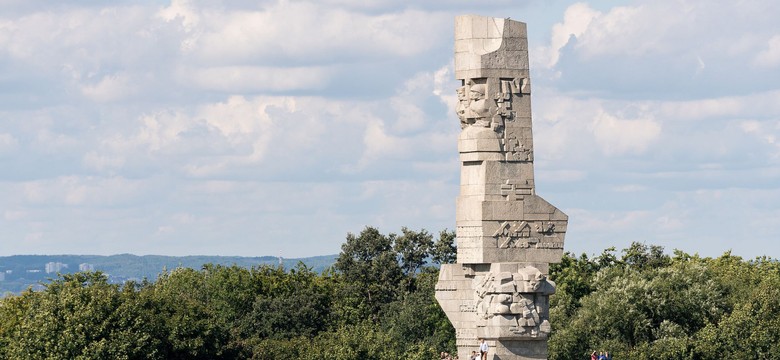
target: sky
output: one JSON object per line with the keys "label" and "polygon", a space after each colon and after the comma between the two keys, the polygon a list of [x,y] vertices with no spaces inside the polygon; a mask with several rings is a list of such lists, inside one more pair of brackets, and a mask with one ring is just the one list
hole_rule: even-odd
{"label": "sky", "polygon": [[264,0],[80,1],[0,0],[0,256],[19,254],[120,254],[280,256],[290,258],[338,253],[346,235],[372,225],[385,233],[424,229],[434,233],[455,227],[455,200],[460,182],[456,139],[461,128],[454,111],[456,82],[453,72],[453,18],[463,13],[508,18],[528,23],[537,193],[569,215],[566,251],[599,255],[607,247],[622,249],[635,241],[707,256],[734,255],[780,257],[780,29],[778,0],[641,0],[627,1],[501,0]]}

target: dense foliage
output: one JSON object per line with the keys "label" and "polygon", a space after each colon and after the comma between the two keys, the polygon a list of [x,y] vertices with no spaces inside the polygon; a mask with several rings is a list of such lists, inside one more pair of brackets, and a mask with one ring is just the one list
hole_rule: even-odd
{"label": "dense foliage", "polygon": [[180,268],[164,272],[153,282],[113,284],[100,272],[65,274],[49,282],[39,291],[30,290],[0,300],[0,359],[408,359],[431,359],[441,349],[454,349],[454,331],[434,299],[434,285],[438,274],[437,263],[454,258],[454,232],[442,231],[437,239],[425,230],[417,232],[403,228],[401,234],[385,235],[368,226],[358,235],[349,234],[333,269],[319,273],[301,263],[291,269],[266,265],[250,268],[238,266],[205,265],[199,270]]}
{"label": "dense foliage", "polygon": [[773,259],[762,258],[746,261],[729,253],[717,258],[704,258],[677,251],[667,256],[660,247],[634,243],[618,258],[612,248],[593,258],[583,255],[577,258],[568,253],[561,263],[551,267],[551,276],[556,282],[559,291],[551,299],[551,318],[554,332],[550,342],[550,359],[584,359],[593,351],[609,351],[617,359],[712,359],[733,358],[756,359],[780,359],[780,263]]}
{"label": "dense foliage", "polygon": [[[455,261],[454,234],[445,230],[437,237],[425,231],[402,230],[400,234],[385,235],[368,226],[359,235],[349,234],[332,269],[319,273],[301,264],[294,268],[205,265],[199,270],[180,268],[164,272],[153,282],[111,284],[102,272],[68,274],[46,283],[44,289],[0,299],[0,359],[435,359],[440,351],[454,352],[454,331],[433,298],[438,264]],[[621,252],[609,248],[596,257],[566,255],[561,263],[551,267],[550,275],[558,287],[551,301],[552,336],[549,343],[550,359],[586,359],[592,350],[611,352],[615,359],[718,359],[726,357],[780,360],[780,263],[769,258],[745,260],[727,253],[717,258],[703,258],[678,251],[669,256],[659,247],[636,243]]]}

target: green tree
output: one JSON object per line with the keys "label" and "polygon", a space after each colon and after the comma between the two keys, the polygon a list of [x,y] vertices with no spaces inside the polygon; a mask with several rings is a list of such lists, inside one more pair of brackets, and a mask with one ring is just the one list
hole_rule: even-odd
{"label": "green tree", "polygon": [[455,263],[457,256],[457,249],[455,245],[455,241],[456,235],[454,231],[450,231],[445,229],[439,233],[439,239],[434,244],[431,250],[431,258],[434,263],[441,264],[446,264]]}
{"label": "green tree", "polygon": [[206,273],[188,268],[178,268],[168,272],[163,272],[155,283],[141,289],[141,300],[150,315],[157,323],[156,334],[165,344],[161,350],[165,359],[211,359],[230,358],[234,351],[229,345],[230,335],[218,321],[218,307],[212,307],[212,294],[209,289]]}
{"label": "green tree", "polygon": [[[709,323],[706,328],[697,334],[696,343],[697,355],[701,358],[711,358],[736,357],[756,359],[780,359],[780,265],[776,260],[761,258],[751,262],[741,262],[740,278],[746,281],[736,285],[731,277],[723,279],[731,291],[737,291],[740,296],[734,306],[734,310],[723,317],[721,321]],[[736,264],[729,253],[716,261],[718,266]],[[735,275],[727,270],[728,274]]]}
{"label": "green tree", "polygon": [[670,264],[671,259],[668,255],[664,254],[663,247],[655,245],[648,245],[634,241],[628,248],[623,250],[622,262],[629,266],[642,270],[649,268],[655,268],[664,267]]}
{"label": "green tree", "polygon": [[383,305],[394,300],[400,289],[399,285],[404,277],[397,259],[397,254],[393,250],[393,240],[395,236],[387,236],[380,233],[376,228],[366,227],[357,237],[350,232],[334,265],[339,274],[343,277],[337,286],[338,296],[342,301],[342,306],[338,308],[342,313],[353,313],[349,316],[354,322],[356,314],[359,319],[372,318],[377,321]]}
{"label": "green tree", "polygon": [[[590,292],[579,300],[579,306],[561,311],[558,306],[572,306],[567,303],[556,302],[550,312],[555,331],[550,342],[551,359],[564,359],[585,356],[594,350],[607,349],[625,359],[649,359],[670,357],[687,358],[693,355],[693,335],[709,324],[717,322],[729,308],[724,298],[724,289],[718,283],[704,263],[692,260],[675,262],[648,249],[639,249],[635,246],[630,248],[624,261],[612,262],[599,270],[592,279]],[[564,287],[553,298],[563,295],[569,290],[581,291],[581,287]],[[559,272],[566,275],[567,282],[578,284],[576,275]],[[560,314],[570,315],[564,322],[553,315]],[[586,274],[593,270],[590,266],[580,266]],[[571,272],[576,273],[578,267],[568,266]]]}
{"label": "green tree", "polygon": [[98,272],[63,275],[47,284],[43,291],[27,291],[18,296],[14,296],[4,299],[0,308],[3,328],[0,332],[3,348],[0,352],[5,359],[148,359],[163,358],[159,350],[159,342],[146,326],[150,319],[146,317],[136,301],[138,295],[132,283],[124,286],[109,284],[105,275]]}
{"label": "green tree", "polygon": [[290,339],[298,337],[311,338],[327,328],[329,324],[330,304],[330,288],[313,272],[302,263],[299,263],[296,268],[292,269],[279,279],[279,286],[274,286],[274,290],[256,296],[251,312],[244,317],[240,324],[242,333],[247,337],[257,337],[263,339]]}
{"label": "green tree", "polygon": [[405,227],[402,227],[402,235],[394,238],[394,250],[399,255],[402,269],[406,277],[413,277],[419,269],[425,265],[430,251],[433,246],[433,236],[424,229],[418,232],[412,231]]}
{"label": "green tree", "polygon": [[418,275],[416,291],[405,294],[402,298],[387,305],[386,314],[382,319],[382,328],[393,337],[400,346],[398,352],[403,353],[411,350],[413,354],[407,354],[413,358],[430,359],[435,357],[442,349],[455,349],[455,336],[453,328],[434,296],[434,287],[438,277],[438,270],[427,268]]}

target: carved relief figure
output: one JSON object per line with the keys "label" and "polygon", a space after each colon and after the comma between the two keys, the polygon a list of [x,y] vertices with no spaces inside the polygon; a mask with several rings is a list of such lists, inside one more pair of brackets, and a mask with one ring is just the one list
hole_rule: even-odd
{"label": "carved relief figure", "polygon": [[487,85],[476,83],[469,81],[466,85],[462,86],[456,90],[458,97],[458,104],[456,108],[456,112],[460,120],[462,129],[470,125],[482,127],[489,127],[498,132],[503,123],[496,120],[497,112],[497,107],[494,99],[487,97]]}
{"label": "carved relief figure", "polygon": [[482,84],[475,84],[470,86],[470,97],[469,95],[470,103],[469,102],[470,117],[476,119],[475,125],[487,127],[491,124],[484,119],[491,117],[491,101],[487,99],[485,95],[486,89],[486,85]]}
{"label": "carved relief figure", "polygon": [[529,266],[522,269],[515,273],[506,272],[486,274],[476,287],[477,307],[477,315],[481,322],[478,326],[485,328],[487,332],[509,334],[513,336],[535,338],[540,336],[546,337],[550,330],[548,318],[548,297],[555,292],[555,285],[550,281],[537,269]]}
{"label": "carved relief figure", "polygon": [[456,112],[460,120],[462,130],[463,129],[470,124],[467,117],[467,112],[469,105],[469,99],[467,96],[467,92],[468,90],[466,86],[462,86],[456,89],[458,101]]}

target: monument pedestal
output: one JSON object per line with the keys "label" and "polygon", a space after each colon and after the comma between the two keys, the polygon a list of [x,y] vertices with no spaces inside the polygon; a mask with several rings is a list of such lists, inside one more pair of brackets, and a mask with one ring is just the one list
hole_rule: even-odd
{"label": "monument pedestal", "polygon": [[[495,263],[493,264],[448,264],[442,265],[436,287],[436,298],[456,330],[456,341],[459,356],[465,359],[471,352],[479,349],[479,339],[485,339],[493,351],[489,352],[489,359],[546,359],[546,340],[550,332],[549,313],[549,295],[554,294],[555,284],[548,280],[539,268],[547,270],[547,263]],[[520,357],[508,357],[513,354]]]}

